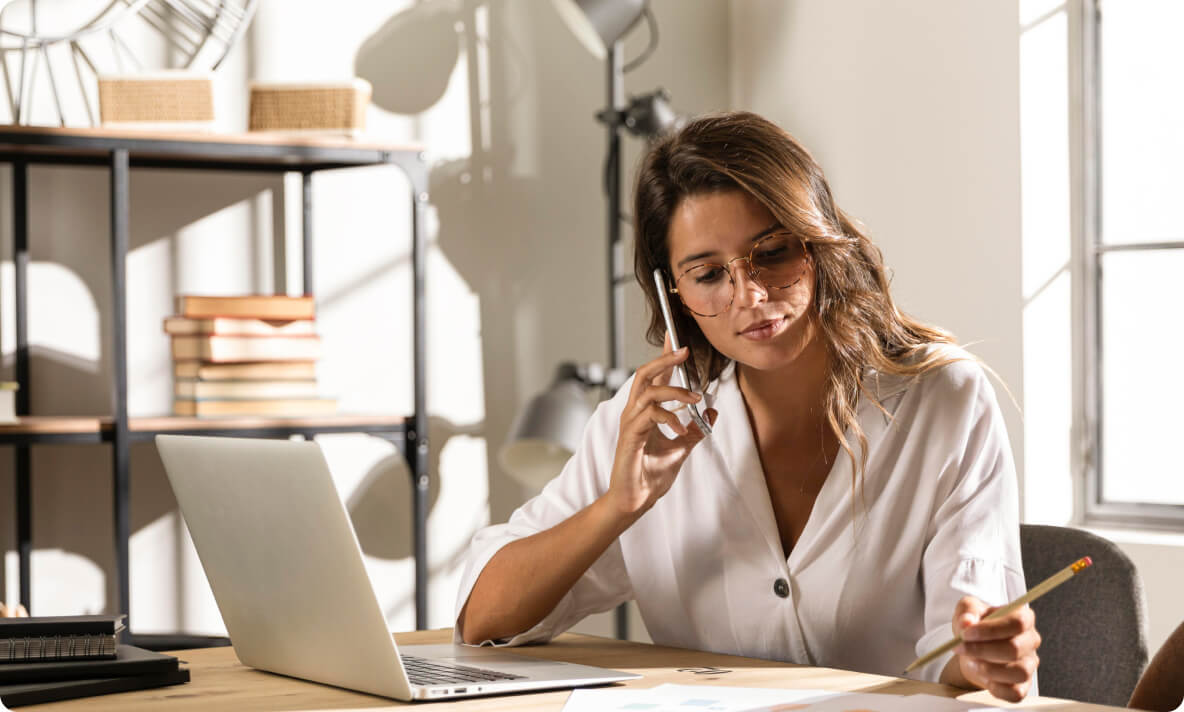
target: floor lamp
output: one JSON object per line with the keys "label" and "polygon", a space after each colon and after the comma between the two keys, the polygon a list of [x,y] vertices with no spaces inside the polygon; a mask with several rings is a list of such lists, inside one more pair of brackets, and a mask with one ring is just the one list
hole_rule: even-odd
{"label": "floor lamp", "polygon": [[[649,139],[677,128],[681,120],[671,107],[664,89],[626,99],[623,75],[648,58],[658,43],[657,25],[647,0],[554,0],[554,5],[573,32],[589,51],[606,61],[606,107],[595,115],[607,128],[607,148],[603,179],[607,205],[606,233],[608,288],[608,365],[561,363],[551,388],[532,399],[515,420],[499,459],[506,472],[536,490],[556,475],[578,446],[583,429],[592,412],[587,395],[594,390],[601,399],[611,396],[629,376],[624,364],[624,284],[628,281],[622,237],[621,186],[621,131]],[[647,48],[637,58],[625,64],[622,37],[644,17],[647,21],[651,37]],[[618,639],[628,639],[627,607],[623,605],[616,610],[615,627]]]}

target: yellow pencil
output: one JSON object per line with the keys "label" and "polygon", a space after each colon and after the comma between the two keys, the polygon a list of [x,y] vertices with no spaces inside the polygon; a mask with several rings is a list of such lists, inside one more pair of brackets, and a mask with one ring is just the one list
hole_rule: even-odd
{"label": "yellow pencil", "polygon": [[[1083,570],[1092,565],[1092,559],[1088,556],[1079,560],[1048,578],[1014,601],[994,611],[981,620],[987,621],[1003,617],[1047,593]],[[962,637],[959,635],[916,660],[907,667],[904,672],[906,674],[917,668],[930,662],[939,656],[953,649],[962,642]]]}

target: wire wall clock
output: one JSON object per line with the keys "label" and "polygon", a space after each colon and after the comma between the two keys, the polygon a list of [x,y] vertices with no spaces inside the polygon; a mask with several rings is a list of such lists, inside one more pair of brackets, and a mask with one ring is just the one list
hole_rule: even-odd
{"label": "wire wall clock", "polygon": [[0,122],[7,108],[9,124],[98,125],[97,76],[111,74],[136,74],[168,69],[215,71],[248,27],[259,0],[87,0],[0,0],[0,71],[4,84],[0,99]]}

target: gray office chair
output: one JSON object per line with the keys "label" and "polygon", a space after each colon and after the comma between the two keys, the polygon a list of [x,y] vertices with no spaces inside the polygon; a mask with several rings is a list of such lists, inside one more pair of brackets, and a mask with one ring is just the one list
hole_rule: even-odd
{"label": "gray office chair", "polygon": [[1021,525],[1021,546],[1025,578],[1029,588],[1085,555],[1093,558],[1092,568],[1031,604],[1043,642],[1038,652],[1041,661],[1038,673],[1040,695],[1121,707],[1125,706],[1148,660],[1146,633],[1145,600],[1141,579],[1129,558],[1109,540],[1081,530],[1043,525]]}

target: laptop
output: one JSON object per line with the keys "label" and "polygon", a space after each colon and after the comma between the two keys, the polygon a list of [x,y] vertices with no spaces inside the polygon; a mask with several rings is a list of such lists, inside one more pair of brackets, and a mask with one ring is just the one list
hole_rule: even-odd
{"label": "laptop", "polygon": [[429,700],[604,684],[641,677],[635,674],[510,654],[501,648],[442,645],[396,646],[368,578],[357,539],[319,446],[314,442],[158,435],[155,442],[239,660],[245,665],[267,671],[404,701]]}

